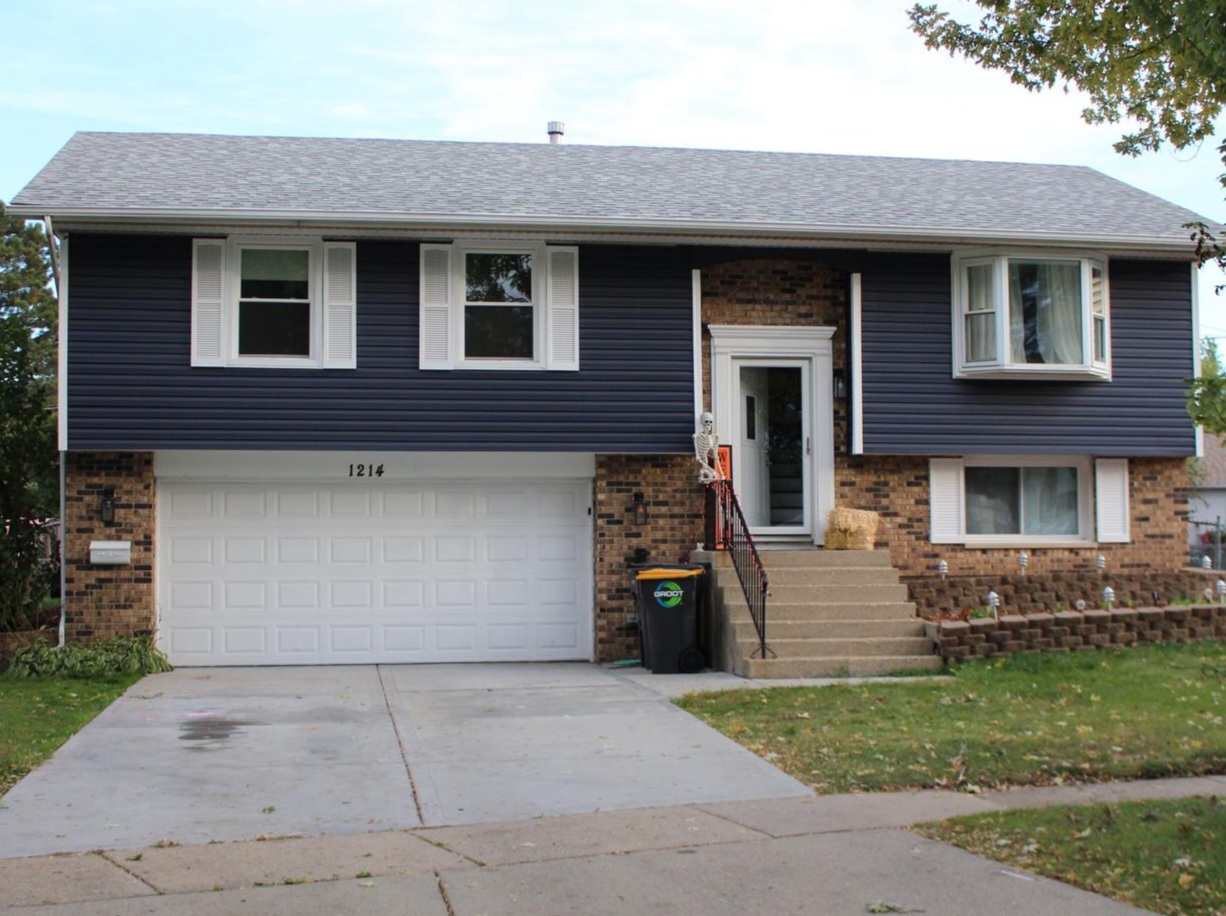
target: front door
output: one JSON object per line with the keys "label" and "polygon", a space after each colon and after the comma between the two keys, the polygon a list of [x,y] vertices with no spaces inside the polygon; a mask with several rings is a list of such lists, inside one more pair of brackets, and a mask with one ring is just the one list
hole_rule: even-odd
{"label": "front door", "polygon": [[797,360],[736,360],[735,372],[739,394],[736,451],[733,457],[734,483],[749,525],[756,535],[808,535],[812,533],[811,501],[811,455],[812,443],[810,392],[811,362]]}

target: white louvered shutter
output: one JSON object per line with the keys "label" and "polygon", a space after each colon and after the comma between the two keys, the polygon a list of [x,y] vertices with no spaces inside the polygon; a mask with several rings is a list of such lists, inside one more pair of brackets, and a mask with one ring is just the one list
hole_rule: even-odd
{"label": "white louvered shutter", "polygon": [[226,244],[224,240],[210,239],[197,239],[193,241],[191,366],[221,366],[225,364],[224,316],[226,281]]}
{"label": "white louvered shutter", "polygon": [[931,458],[930,463],[930,519],[932,543],[963,543],[965,539],[963,530],[962,483],[962,460],[955,458]]}
{"label": "white louvered shutter", "polygon": [[579,304],[578,249],[574,247],[548,247],[547,252],[548,266],[547,321],[547,368],[553,370],[566,370],[577,371],[579,367]]}
{"label": "white louvered shutter", "polygon": [[420,253],[419,368],[424,369],[448,369],[452,368],[451,351],[451,268],[452,246],[423,244]]}
{"label": "white louvered shutter", "polygon": [[1127,459],[1096,459],[1095,467],[1097,541],[1107,543],[1128,543],[1130,538],[1129,479]]}
{"label": "white louvered shutter", "polygon": [[324,243],[324,368],[356,369],[356,247],[354,243]]}

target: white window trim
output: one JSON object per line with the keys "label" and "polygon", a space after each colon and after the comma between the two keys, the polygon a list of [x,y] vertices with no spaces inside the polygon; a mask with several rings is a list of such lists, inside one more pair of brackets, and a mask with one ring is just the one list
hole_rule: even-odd
{"label": "white window trim", "polygon": [[[1108,259],[1103,254],[1082,251],[1036,250],[980,250],[955,251],[951,259],[953,374],[955,378],[967,378],[1059,380],[1112,380],[1111,330],[1111,300],[1109,282]],[[1009,363],[1010,343],[1008,264],[1009,260],[1054,261],[1076,261],[1080,262],[1082,295],[1082,363],[1057,366]],[[987,264],[993,266],[993,291],[996,339],[996,358],[990,362],[968,363],[966,359],[966,313],[967,298],[966,267]],[[1094,319],[1092,293],[1092,270],[1095,266],[1102,270],[1105,322],[1105,357],[1103,361],[1094,360]]]}
{"label": "white window trim", "polygon": [[[545,330],[546,292],[548,265],[546,245],[540,243],[478,241],[455,242],[451,268],[452,272],[453,310],[452,328],[456,358],[455,369],[514,370],[539,370],[547,368]],[[468,254],[529,254],[532,258],[532,279],[531,302],[533,313],[533,359],[469,358],[465,356],[465,313],[468,303],[466,299],[466,258]],[[500,303],[489,303],[496,306]]]}
{"label": "white window trim", "polygon": [[[227,242],[227,256],[226,297],[224,305],[225,336],[227,351],[226,366],[261,368],[321,368],[323,364],[323,317],[322,313],[323,265],[322,239],[267,239],[256,237],[230,237]],[[244,249],[279,250],[307,250],[309,258],[310,355],[306,356],[243,356],[239,354],[239,308],[241,276],[241,254]]]}
{"label": "white window trim", "polygon": [[[930,494],[930,506],[933,513],[931,538],[933,543],[960,544],[968,548],[1082,548],[1098,543],[1128,541],[1128,535],[1100,536],[1099,528],[1103,525],[1101,508],[1096,502],[1099,497],[1098,475],[1103,461],[1087,456],[1067,456],[967,455],[959,458],[932,459],[930,481],[937,476],[938,466],[946,472],[954,465],[957,469],[957,490],[953,493]],[[1076,467],[1078,477],[1078,523],[1081,534],[1076,538],[1062,535],[1044,536],[1016,534],[994,535],[972,535],[967,533],[966,515],[967,507],[965,472],[966,467]],[[953,520],[947,516],[951,511],[957,516],[957,531],[947,526]],[[1126,519],[1128,512],[1126,504],[1121,512]],[[943,513],[939,523],[935,516],[938,511]],[[1126,463],[1122,472],[1127,475]],[[956,498],[956,505],[949,499]]]}
{"label": "white window trim", "polygon": [[[542,241],[487,239],[458,240],[449,244],[422,244],[422,297],[419,315],[421,342],[418,365],[425,370],[533,371],[577,371],[579,367],[579,323],[580,319],[578,249],[572,246],[554,246]],[[533,359],[465,358],[466,256],[471,253],[530,254],[533,259],[531,302],[533,310]],[[447,254],[448,264],[446,289],[427,280],[426,250]],[[432,289],[434,298],[427,301],[427,287]]]}

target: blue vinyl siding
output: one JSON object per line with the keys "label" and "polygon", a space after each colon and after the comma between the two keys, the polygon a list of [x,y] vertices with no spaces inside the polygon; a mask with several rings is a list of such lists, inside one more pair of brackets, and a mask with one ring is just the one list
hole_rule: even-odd
{"label": "blue vinyl siding", "polygon": [[1193,374],[1193,334],[1190,301],[1190,271],[1187,262],[1112,259],[1109,269],[1114,380],[1061,382],[963,380],[953,379],[949,256],[878,257],[863,266],[863,423],[866,454],[1085,454],[1127,456],[1184,456],[1194,452],[1194,430],[1185,408],[1185,380]]}
{"label": "blue vinyl siding", "polygon": [[687,452],[692,448],[693,406],[690,268],[674,249],[584,246],[580,253],[580,372],[418,371],[418,244],[406,241],[362,241],[357,247],[358,369],[352,370],[197,368],[190,367],[190,238],[73,235],[70,242],[69,370],[68,374],[69,446],[73,449],[340,449],[524,451]]}

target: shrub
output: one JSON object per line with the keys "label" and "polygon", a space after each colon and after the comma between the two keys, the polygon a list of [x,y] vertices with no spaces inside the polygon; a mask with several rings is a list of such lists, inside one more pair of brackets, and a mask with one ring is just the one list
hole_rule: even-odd
{"label": "shrub", "polygon": [[7,674],[12,677],[46,677],[59,676],[91,678],[130,674],[148,674],[172,670],[172,666],[161,651],[155,647],[149,637],[119,637],[96,641],[90,645],[70,644],[58,649],[42,643],[17,649]]}

